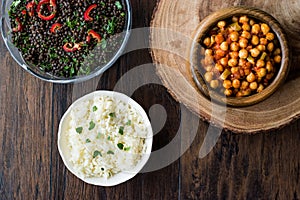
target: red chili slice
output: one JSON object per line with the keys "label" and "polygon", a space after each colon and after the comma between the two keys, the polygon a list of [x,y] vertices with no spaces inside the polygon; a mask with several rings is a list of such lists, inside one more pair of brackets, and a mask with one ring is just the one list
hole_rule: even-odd
{"label": "red chili slice", "polygon": [[[56,4],[55,0],[41,0],[38,5],[37,8],[38,17],[44,20],[50,20],[54,18],[56,14]],[[46,4],[50,4],[50,9],[48,6],[48,10],[52,12],[51,13],[49,16],[44,16],[41,12],[41,7],[44,5],[48,5]],[[52,6],[52,10],[51,8]]]}
{"label": "red chili slice", "polygon": [[66,43],[63,47],[64,51],[69,52],[74,52],[81,49],[81,43],[74,43],[74,45],[73,45],[70,43]]}
{"label": "red chili slice", "polygon": [[19,18],[16,18],[15,21],[17,25],[18,26],[12,29],[13,32],[17,32],[21,31],[23,27]]}
{"label": "red chili slice", "polygon": [[90,42],[91,36],[97,40],[99,44],[101,41],[101,37],[98,33],[93,30],[89,30],[88,33],[88,35],[86,39],[87,42]]}
{"label": "red chili slice", "polygon": [[26,5],[26,7],[27,11],[30,17],[32,17],[34,14],[34,9],[35,5],[36,5],[34,1],[30,2]]}
{"label": "red chili slice", "polygon": [[95,8],[97,7],[97,4],[93,4],[89,6],[84,13],[84,20],[87,21],[92,21],[93,19],[93,18],[89,16],[90,12]]}
{"label": "red chili slice", "polygon": [[55,32],[63,26],[59,23],[55,23],[51,26],[50,31],[52,33],[57,33]]}

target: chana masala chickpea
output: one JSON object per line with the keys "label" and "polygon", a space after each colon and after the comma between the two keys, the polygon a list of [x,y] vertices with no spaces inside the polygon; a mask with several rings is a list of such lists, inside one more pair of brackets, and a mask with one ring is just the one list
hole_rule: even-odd
{"label": "chana masala chickpea", "polygon": [[225,20],[219,21],[216,25],[203,39],[202,44],[205,48],[200,51],[201,56],[200,63],[201,69],[204,75],[204,78],[210,88],[229,97],[243,97],[255,94],[264,90],[273,80],[280,66],[281,60],[281,50],[279,42],[276,36],[268,24],[265,23],[252,18],[246,15],[241,16],[235,16]]}

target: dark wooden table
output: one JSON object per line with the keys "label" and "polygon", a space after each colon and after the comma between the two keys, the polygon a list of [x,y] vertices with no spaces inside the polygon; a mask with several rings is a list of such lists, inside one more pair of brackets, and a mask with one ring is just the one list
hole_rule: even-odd
{"label": "dark wooden table", "polygon": [[[216,145],[208,155],[203,158],[199,158],[199,150],[210,124],[202,121],[173,99],[166,89],[160,84],[147,84],[137,89],[131,97],[138,102],[148,111],[154,104],[156,108],[164,108],[167,117],[165,126],[154,136],[153,151],[158,151],[170,143],[175,138],[178,131],[180,140],[173,144],[173,157],[179,158],[161,169],[139,174],[127,182],[114,187],[99,187],[86,184],[70,173],[65,167],[59,155],[57,147],[57,135],[58,125],[61,117],[71,103],[79,94],[77,89],[92,91],[98,89],[114,90],[116,84],[124,74],[136,67],[151,63],[151,59],[148,48],[132,51],[124,55],[108,70],[99,78],[77,85],[64,85],[48,83],[33,77],[20,68],[10,55],[1,38],[0,43],[0,148],[0,199],[123,199],[250,199],[300,199],[300,152],[299,148],[300,138],[300,124],[299,120],[280,130],[253,135],[238,135],[228,132],[223,132]],[[149,27],[152,13],[156,4],[156,0],[131,0],[133,12],[133,28]],[[152,118],[154,130],[159,129],[160,118]],[[136,78],[145,79],[149,76],[157,76],[146,71]],[[190,125],[189,119],[197,120],[197,128]],[[138,39],[148,47],[148,37]],[[193,129],[198,130],[194,139],[190,133]],[[148,166],[160,160],[149,159]],[[129,44],[134,44],[137,38],[131,37]],[[161,155],[161,160],[168,159],[170,155]],[[184,151],[185,144],[191,144],[188,149]],[[183,112],[188,114],[183,117]],[[155,105],[159,103],[162,107]]]}

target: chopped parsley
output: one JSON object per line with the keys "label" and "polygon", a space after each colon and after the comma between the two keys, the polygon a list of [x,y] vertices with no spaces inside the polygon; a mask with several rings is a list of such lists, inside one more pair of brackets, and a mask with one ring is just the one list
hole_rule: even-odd
{"label": "chopped parsley", "polygon": [[124,133],[124,127],[122,125],[119,129],[119,134],[123,135]]}
{"label": "chopped parsley", "polygon": [[102,158],[102,155],[100,151],[96,150],[95,152],[94,150],[93,157],[94,158],[95,158],[100,155]]}
{"label": "chopped parsley", "polygon": [[109,116],[113,118],[117,116],[116,115],[113,111],[113,113],[109,113]]}
{"label": "chopped parsley", "polygon": [[106,153],[109,154],[113,155],[114,153],[114,152],[110,150]]}
{"label": "chopped parsley", "polygon": [[100,139],[101,135],[101,133],[99,132],[96,137],[98,139]]}
{"label": "chopped parsley", "polygon": [[115,4],[118,10],[119,8],[119,10],[122,9],[122,6],[120,2],[118,1],[116,1]]}
{"label": "chopped parsley", "polygon": [[112,17],[112,19],[108,21],[107,25],[105,26],[105,30],[106,30],[108,34],[113,34],[115,30],[116,22],[115,17]]}
{"label": "chopped parsley", "polygon": [[126,147],[125,146],[124,151],[128,151],[132,148],[130,147]]}
{"label": "chopped parsley", "polygon": [[122,143],[118,143],[117,145],[120,150],[123,150],[124,146]]}
{"label": "chopped parsley", "polygon": [[111,137],[109,136],[108,135],[107,140],[111,140]]}
{"label": "chopped parsley", "polygon": [[90,143],[92,141],[90,139],[86,139],[86,143]]}
{"label": "chopped parsley", "polygon": [[127,120],[129,121],[125,124],[129,126],[131,125],[131,120]]}
{"label": "chopped parsley", "polygon": [[92,111],[93,109],[93,113],[94,112],[98,110],[97,106],[93,106]]}
{"label": "chopped parsley", "polygon": [[89,130],[91,130],[95,128],[95,123],[92,121],[90,121],[89,126]]}
{"label": "chopped parsley", "polygon": [[83,129],[83,127],[77,127],[76,130],[77,133],[80,134],[82,133]]}

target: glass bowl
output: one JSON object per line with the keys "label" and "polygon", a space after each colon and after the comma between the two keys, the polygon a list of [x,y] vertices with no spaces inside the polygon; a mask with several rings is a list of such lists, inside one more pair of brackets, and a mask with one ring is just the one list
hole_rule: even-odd
{"label": "glass bowl", "polygon": [[[93,66],[91,70],[88,74],[84,75],[80,75],[68,78],[63,77],[55,76],[49,73],[45,72],[31,64],[27,63],[23,58],[21,52],[15,46],[12,41],[12,33],[11,35],[12,30],[9,17],[8,12],[13,1],[14,0],[3,0],[1,5],[0,12],[0,29],[2,37],[6,46],[14,60],[24,69],[31,74],[38,78],[48,82],[57,83],[73,83],[85,81],[95,77],[101,74],[113,65],[116,61],[121,55],[124,49],[130,35],[131,24],[132,22],[131,9],[130,0],[121,0],[122,4],[126,6],[125,11],[126,9],[126,17],[124,29],[122,33],[117,34],[119,42],[118,48],[114,52],[110,53],[108,61],[104,64],[100,66]],[[94,54],[99,55],[99,53],[91,51],[90,54]]]}

